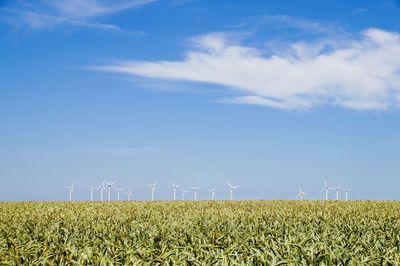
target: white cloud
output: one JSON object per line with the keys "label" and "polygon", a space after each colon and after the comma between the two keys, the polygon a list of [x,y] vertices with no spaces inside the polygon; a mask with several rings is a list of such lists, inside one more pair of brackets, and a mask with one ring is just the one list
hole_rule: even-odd
{"label": "white cloud", "polygon": [[40,29],[49,28],[62,23],[77,26],[82,26],[103,29],[110,29],[122,31],[117,25],[105,24],[97,22],[90,22],[90,19],[98,16],[105,15],[147,4],[157,0],[117,0],[113,1],[91,0],[41,0],[34,4],[23,1],[18,1],[13,4],[0,7],[0,19],[16,26],[20,27],[27,26],[31,29]]}
{"label": "white cloud", "polygon": [[216,84],[221,85],[240,94],[241,96],[219,100],[223,102],[253,104],[269,106],[284,109],[299,109],[310,108],[317,105],[337,105],[357,110],[386,109],[393,106],[399,106],[400,92],[400,34],[371,28],[363,32],[359,38],[343,40],[339,42],[335,40],[323,40],[312,43],[303,42],[290,44],[291,49],[282,51],[271,56],[264,56],[265,52],[253,47],[245,46],[239,44],[222,33],[213,33],[193,38],[195,46],[186,53],[184,60],[180,61],[160,61],[154,62],[122,61],[113,65],[93,67],[97,70],[124,73],[149,78],[188,81]]}
{"label": "white cloud", "polygon": [[354,15],[357,15],[362,14],[368,11],[368,8],[364,8],[358,7],[360,8],[356,8],[353,12]]}
{"label": "white cloud", "polygon": [[274,100],[269,99],[265,97],[263,97],[251,95],[252,96],[241,96],[228,98],[224,98],[217,101],[215,101],[220,103],[243,104],[249,104],[265,106],[274,107],[279,109],[283,109],[288,110],[298,108],[308,108],[312,105],[311,104],[305,100],[299,99],[293,99],[284,101]]}
{"label": "white cloud", "polygon": [[71,25],[88,27],[102,29],[108,29],[122,31],[118,26],[109,24],[97,23],[92,23],[81,20],[75,20],[66,18],[43,14],[27,11],[13,10],[15,9],[0,8],[0,10],[7,11],[7,12],[17,14],[21,16],[22,20],[19,19],[15,20],[11,23],[20,25],[23,24],[27,24],[32,29],[37,29],[50,28],[60,23],[66,23]]}
{"label": "white cloud", "polygon": [[331,29],[317,22],[311,20],[300,18],[295,18],[285,15],[266,15],[268,16],[263,16],[259,18],[259,23],[264,24],[275,24],[275,26],[280,26],[298,28],[304,30],[308,32],[317,32],[322,33],[327,32]]}
{"label": "white cloud", "polygon": [[89,148],[77,150],[76,151],[84,154],[95,155],[133,155],[154,154],[162,154],[167,152],[168,150],[167,148],[159,147],[108,147],[106,148]]}
{"label": "white cloud", "polygon": [[47,1],[48,5],[56,8],[64,17],[73,18],[85,18],[108,14],[135,7],[147,4],[156,1],[154,0],[118,0],[109,1],[93,0],[67,0],[69,1],[61,0],[51,0]]}

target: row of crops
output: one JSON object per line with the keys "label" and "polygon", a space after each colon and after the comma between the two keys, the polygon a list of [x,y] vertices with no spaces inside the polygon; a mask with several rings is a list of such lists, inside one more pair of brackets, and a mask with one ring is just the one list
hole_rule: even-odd
{"label": "row of crops", "polygon": [[316,264],[323,265],[350,264],[354,265],[367,264],[400,264],[400,202],[353,201],[349,202],[323,201],[218,201],[176,202],[161,201],[159,202],[44,202],[0,203],[0,264],[101,264],[105,265],[132,264],[179,264],[210,265],[258,264],[262,265],[295,264],[299,265]]}

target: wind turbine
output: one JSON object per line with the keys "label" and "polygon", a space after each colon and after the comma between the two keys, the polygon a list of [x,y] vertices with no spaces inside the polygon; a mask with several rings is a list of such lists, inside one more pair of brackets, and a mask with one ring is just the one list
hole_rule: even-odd
{"label": "wind turbine", "polygon": [[308,195],[308,193],[302,191],[301,187],[299,186],[298,185],[299,193],[297,196],[297,198],[300,198],[300,200],[303,200],[303,195]]}
{"label": "wind turbine", "polygon": [[111,201],[111,189],[114,184],[116,183],[114,182],[107,182],[108,190],[108,201]]}
{"label": "wind turbine", "polygon": [[340,186],[341,188],[342,184],[337,185],[339,186],[332,188],[328,188],[331,190],[336,191],[336,200],[339,200],[339,194]]}
{"label": "wind turbine", "polygon": [[176,199],[176,189],[179,188],[180,185],[179,185],[172,183],[171,184],[172,188],[173,186],[173,197],[175,201]]}
{"label": "wind turbine", "polygon": [[130,186],[129,189],[127,192],[124,193],[126,193],[128,197],[128,201],[130,201],[130,196],[133,195],[133,194]]}
{"label": "wind turbine", "polygon": [[215,200],[215,196],[216,186],[213,187],[213,188],[208,191],[211,192],[211,200],[214,201]]}
{"label": "wind turbine", "polygon": [[157,184],[157,181],[154,182],[156,183],[150,184],[148,185],[151,186],[152,194],[152,199],[150,200],[154,201],[155,188]]}
{"label": "wind turbine", "polygon": [[75,185],[76,184],[73,184],[70,186],[63,187],[66,189],[69,189],[69,201],[72,201],[72,195]]}
{"label": "wind turbine", "polygon": [[226,181],[229,187],[229,192],[230,200],[233,200],[233,190],[240,187],[241,186],[232,186],[230,182],[228,181]]}
{"label": "wind turbine", "polygon": [[191,188],[194,192],[194,199],[196,202],[197,198],[197,192],[200,187],[198,186],[196,187],[191,187]]}
{"label": "wind turbine", "polygon": [[350,190],[352,189],[342,187],[342,188],[345,193],[345,199],[347,202],[348,198],[348,192],[352,191]]}
{"label": "wind turbine", "polygon": [[185,190],[181,187],[180,187],[182,195],[182,200],[185,200],[185,193],[190,192],[187,190]]}
{"label": "wind turbine", "polygon": [[328,200],[328,190],[330,190],[332,189],[328,186],[327,181],[328,180],[324,179],[324,186],[322,190],[321,189],[321,193],[325,191],[325,199]]}
{"label": "wind turbine", "polygon": [[104,179],[101,184],[98,188],[99,190],[100,188],[101,196],[101,201],[103,201],[103,191],[107,190],[106,189],[106,185],[105,187],[106,182]]}
{"label": "wind turbine", "polygon": [[125,189],[121,187],[122,188],[119,188],[115,187],[115,189],[117,192],[117,199],[119,202],[120,198],[120,192]]}
{"label": "wind turbine", "polygon": [[93,201],[93,191],[98,188],[96,187],[91,185],[90,188],[90,200]]}

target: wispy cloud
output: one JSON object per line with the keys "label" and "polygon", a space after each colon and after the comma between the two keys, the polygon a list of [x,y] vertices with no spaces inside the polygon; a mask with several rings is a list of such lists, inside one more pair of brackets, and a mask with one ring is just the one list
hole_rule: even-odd
{"label": "wispy cloud", "polygon": [[145,146],[140,147],[124,146],[112,147],[91,147],[71,148],[67,148],[51,149],[41,148],[37,150],[28,149],[18,150],[4,150],[0,151],[0,155],[6,154],[10,155],[33,156],[35,157],[40,156],[53,156],[70,155],[72,156],[78,154],[84,155],[103,156],[126,156],[145,155],[149,155],[166,154],[170,152],[176,152],[182,149],[178,147],[167,147]]}
{"label": "wispy cloud", "polygon": [[19,15],[23,17],[23,21],[13,21],[20,24],[24,23],[28,24],[30,28],[35,29],[51,28],[57,24],[62,23],[66,23],[72,25],[89,27],[103,29],[108,29],[122,31],[118,26],[109,24],[97,23],[92,23],[80,20],[75,20],[66,18],[43,14],[28,11],[24,11],[5,8],[0,8],[0,10],[6,11],[12,13]]}
{"label": "wispy cloud", "polygon": [[362,14],[368,11],[368,10],[367,8],[363,8],[359,7],[360,8],[356,8],[353,12],[354,15],[357,15]]}
{"label": "wispy cloud", "polygon": [[147,78],[208,83],[222,85],[228,90],[237,92],[238,96],[222,99],[218,102],[263,105],[283,109],[306,109],[320,105],[335,105],[358,110],[368,110],[385,109],[400,105],[400,34],[371,28],[363,32],[359,36],[348,39],[336,40],[321,40],[312,42],[290,43],[290,48],[279,53],[268,56],[255,47],[241,45],[237,40],[232,40],[223,33],[211,33],[193,38],[193,48],[186,52],[185,60],[179,61],[160,61],[152,62],[124,61],[111,65],[94,67],[93,69],[112,72],[124,73]]}
{"label": "wispy cloud", "polygon": [[335,24],[322,24],[316,21],[305,18],[294,17],[286,15],[279,14],[277,15],[269,15],[255,16],[247,18],[241,21],[237,24],[229,26],[229,28],[240,29],[246,29],[249,31],[254,32],[261,31],[266,28],[269,29],[277,29],[281,30],[292,29],[297,29],[297,34],[301,35],[305,33],[308,34],[325,34],[330,35],[344,32],[344,30]]}
{"label": "wispy cloud", "polygon": [[50,1],[46,0],[42,0],[33,4],[28,2],[22,1],[11,2],[0,7],[0,19],[13,25],[19,27],[27,27],[31,29],[40,29],[51,28],[59,24],[65,24],[102,29],[123,31],[118,25],[106,24],[98,22],[93,22],[94,18],[114,13],[120,11],[140,6],[156,1],[157,0],[124,0],[108,1],[108,4],[100,0],[68,0],[70,1],[56,0]]}
{"label": "wispy cloud", "polygon": [[76,151],[80,153],[91,155],[134,155],[155,154],[162,154],[166,153],[169,149],[161,147],[99,147],[95,148],[89,148],[77,150]]}
{"label": "wispy cloud", "polygon": [[120,0],[108,1],[108,4],[104,3],[107,1],[93,0],[71,0],[67,1],[63,0],[54,0],[52,1],[46,2],[51,6],[57,9],[63,16],[71,18],[85,18],[108,14],[144,5],[156,1],[154,0]]}
{"label": "wispy cloud", "polygon": [[264,24],[269,24],[271,27],[271,24],[276,26],[285,27],[298,28],[304,30],[308,32],[314,32],[319,33],[330,32],[330,27],[321,24],[315,21],[302,18],[295,18],[290,16],[284,15],[267,15],[258,18],[259,23]]}

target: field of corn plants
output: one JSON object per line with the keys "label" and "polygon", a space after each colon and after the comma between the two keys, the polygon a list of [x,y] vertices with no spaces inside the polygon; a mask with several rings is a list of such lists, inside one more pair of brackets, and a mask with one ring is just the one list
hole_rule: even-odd
{"label": "field of corn plants", "polygon": [[350,264],[354,265],[367,264],[399,265],[400,261],[400,202],[352,201],[348,202],[338,201],[195,201],[124,202],[44,202],[0,203],[0,265],[36,264],[101,264],[105,265],[132,264],[149,265],[160,264],[175,265],[233,265],[237,264],[276,265],[282,264],[297,265],[317,264],[322,265]]}

